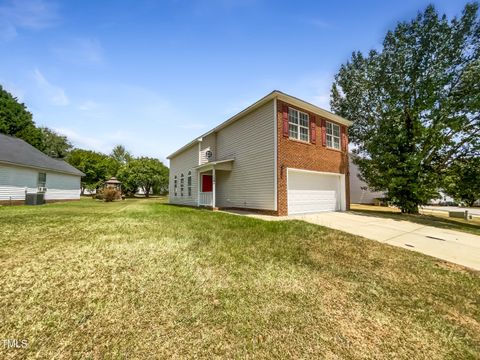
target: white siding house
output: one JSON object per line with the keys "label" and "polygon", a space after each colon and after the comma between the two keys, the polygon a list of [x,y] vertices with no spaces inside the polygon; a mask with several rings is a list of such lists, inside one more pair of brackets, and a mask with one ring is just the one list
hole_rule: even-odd
{"label": "white siding house", "polygon": [[385,192],[377,192],[372,190],[368,187],[367,183],[359,178],[360,172],[358,166],[353,163],[351,155],[349,163],[350,179],[350,203],[355,204],[374,204],[376,201],[376,199],[381,199],[385,197]]}
{"label": "white siding house", "polygon": [[[314,207],[333,211],[345,209],[346,189],[345,183],[346,163],[347,152],[341,148],[331,149],[320,137],[327,131],[317,119],[328,119],[336,124],[339,130],[338,136],[343,135],[343,143],[346,147],[346,131],[340,133],[340,124],[345,130],[352,122],[299,99],[278,91],[274,91],[208,132],[188,143],[167,157],[170,163],[169,200],[171,204],[225,208],[239,208],[264,211],[272,214],[283,215],[288,213],[286,200],[288,196],[287,169],[296,163],[290,159],[302,157],[305,159],[300,167],[319,171],[325,168],[327,175],[323,173],[314,178],[307,190],[319,196],[310,201],[315,205],[333,202],[325,207]],[[293,109],[303,109],[310,113],[302,112],[302,121],[308,121],[308,131],[307,140],[293,138],[289,131],[295,119],[288,117],[288,105]],[[296,211],[301,212],[311,211],[312,209],[297,203]],[[301,152],[294,151],[295,143],[303,147]],[[325,200],[325,194],[331,194],[333,201]],[[323,181],[325,176],[332,176],[327,184]],[[317,126],[319,130],[319,139],[315,142]],[[308,175],[301,173],[298,177],[302,179]],[[284,159],[278,158],[280,149]],[[281,101],[282,108],[278,108]]]}
{"label": "white siding house", "polygon": [[22,140],[6,135],[0,134],[0,204],[4,204],[23,203],[27,193],[31,193],[44,192],[46,201],[70,200],[78,200],[80,197],[80,184],[81,176],[84,174],[64,161],[51,158]]}
{"label": "white siding house", "polygon": [[[212,202],[212,192],[202,192],[202,180],[206,176],[211,177],[214,170],[212,165],[218,161],[223,162],[215,166],[215,204],[219,207],[244,207],[252,209],[275,210],[275,195],[274,180],[275,176],[274,161],[274,137],[275,133],[274,110],[274,100],[271,100],[254,111],[214,132],[208,133],[186,147],[178,154],[170,157],[170,168],[175,170],[170,171],[170,203],[194,206],[202,205],[209,206]],[[191,178],[191,192],[189,192],[189,178]]]}

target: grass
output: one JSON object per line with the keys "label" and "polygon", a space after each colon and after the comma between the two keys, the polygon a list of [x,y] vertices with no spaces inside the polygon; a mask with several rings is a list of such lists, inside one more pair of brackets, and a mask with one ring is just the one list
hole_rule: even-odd
{"label": "grass", "polygon": [[0,272],[2,283],[0,290],[0,333],[2,339],[28,339],[28,346],[23,349],[0,348],[0,358],[110,359],[189,358],[310,358],[351,359],[365,358],[432,359],[454,358],[475,359],[480,358],[480,274],[423,255],[299,221],[266,222],[251,218],[167,205],[157,200],[127,200],[122,202],[102,203],[87,199],[76,203],[54,204],[38,207],[0,207]]}
{"label": "grass", "polygon": [[471,233],[475,235],[480,235],[480,222],[477,217],[473,220],[467,220],[456,218],[451,218],[447,217],[441,212],[430,212],[429,214],[427,209],[423,214],[417,215],[401,214],[399,210],[395,208],[366,205],[359,205],[355,204],[351,206],[352,212],[361,214],[362,215],[369,215],[397,220],[404,220],[424,225]]}

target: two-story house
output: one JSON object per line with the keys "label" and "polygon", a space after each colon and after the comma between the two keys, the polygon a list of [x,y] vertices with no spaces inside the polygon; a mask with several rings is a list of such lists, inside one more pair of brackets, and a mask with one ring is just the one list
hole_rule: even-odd
{"label": "two-story house", "polygon": [[170,203],[194,206],[205,206],[215,208],[236,208],[254,210],[279,215],[345,210],[349,207],[348,146],[347,127],[351,125],[350,121],[302,100],[278,91],[274,91],[208,132],[195,139],[168,156],[170,163],[170,178],[169,195]]}

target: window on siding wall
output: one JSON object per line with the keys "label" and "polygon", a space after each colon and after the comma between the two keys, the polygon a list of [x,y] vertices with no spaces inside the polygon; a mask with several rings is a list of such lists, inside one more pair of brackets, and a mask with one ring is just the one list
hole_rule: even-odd
{"label": "window on siding wall", "polygon": [[181,174],[180,181],[180,196],[183,197],[184,195],[184,174]]}
{"label": "window on siding wall", "polygon": [[193,196],[192,195],[192,176],[191,171],[188,172],[187,183],[187,192],[189,197]]}
{"label": "window on siding wall", "polygon": [[327,127],[326,135],[327,141],[327,147],[333,148],[336,149],[340,149],[340,126],[329,122],[326,123]]}
{"label": "window on siding wall", "polygon": [[38,187],[46,187],[46,173],[38,173],[37,186]]}
{"label": "window on siding wall", "polygon": [[289,138],[295,139],[307,142],[309,141],[309,115],[305,113],[289,107]]}
{"label": "window on siding wall", "polygon": [[175,174],[174,181],[174,195],[176,198],[177,194],[177,177]]}

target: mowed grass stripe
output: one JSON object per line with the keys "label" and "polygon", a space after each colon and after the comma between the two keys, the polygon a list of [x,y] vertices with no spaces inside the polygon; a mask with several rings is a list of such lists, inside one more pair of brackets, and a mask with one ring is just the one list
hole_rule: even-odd
{"label": "mowed grass stripe", "polygon": [[107,204],[88,199],[73,203],[55,204],[39,207],[0,207],[0,251],[2,286],[0,290],[0,334],[6,339],[29,339],[28,348],[15,350],[0,349],[2,358],[179,358],[429,358],[478,358],[480,343],[480,274],[412,252],[299,221],[271,222],[227,214],[167,205],[157,200],[129,200]]}

